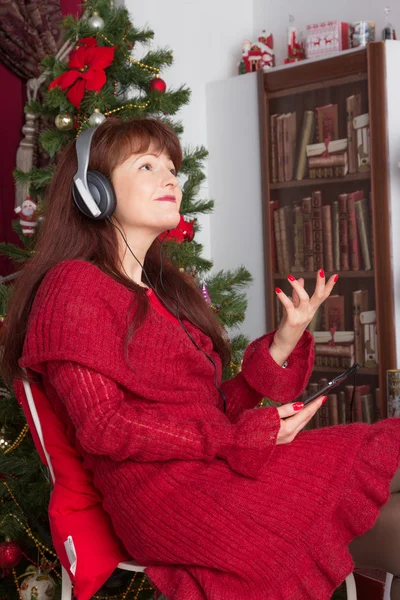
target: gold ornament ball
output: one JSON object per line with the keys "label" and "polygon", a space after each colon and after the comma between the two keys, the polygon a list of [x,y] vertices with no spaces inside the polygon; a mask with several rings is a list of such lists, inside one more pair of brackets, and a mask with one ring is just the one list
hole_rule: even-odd
{"label": "gold ornament ball", "polygon": [[94,110],[93,114],[89,117],[89,124],[94,127],[95,127],[101,124],[106,118],[99,110],[100,109],[94,109]]}
{"label": "gold ornament ball", "polygon": [[67,131],[72,129],[74,125],[73,117],[68,113],[64,112],[56,116],[55,121],[56,128],[62,131]]}
{"label": "gold ornament ball", "polygon": [[102,31],[104,28],[104,24],[105,26],[104,20],[100,17],[96,11],[94,11],[92,17],[88,20],[88,24],[90,28],[94,31]]}

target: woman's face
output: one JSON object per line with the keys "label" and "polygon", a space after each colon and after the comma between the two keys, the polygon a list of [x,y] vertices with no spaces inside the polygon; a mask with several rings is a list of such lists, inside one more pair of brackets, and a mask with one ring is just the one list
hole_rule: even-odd
{"label": "woman's face", "polygon": [[116,193],[117,205],[114,215],[126,232],[130,229],[140,229],[155,236],[166,230],[175,228],[178,224],[180,218],[179,211],[182,198],[182,192],[179,186],[174,165],[169,156],[164,152],[160,152],[151,144],[145,154],[133,154],[116,168],[112,175],[112,182]]}

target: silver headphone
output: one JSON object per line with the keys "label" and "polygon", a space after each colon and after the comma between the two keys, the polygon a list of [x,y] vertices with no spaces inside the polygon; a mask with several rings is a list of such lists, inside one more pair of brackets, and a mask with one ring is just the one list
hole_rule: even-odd
{"label": "silver headphone", "polygon": [[78,164],[78,168],[73,180],[73,186],[72,191],[75,204],[80,211],[87,217],[96,220],[103,220],[110,217],[113,213],[116,207],[116,199],[115,192],[111,183],[107,177],[98,171],[92,170],[88,170],[88,166],[90,157],[90,150],[92,138],[97,128],[89,128],[82,132],[78,137],[76,141],[76,149]]}

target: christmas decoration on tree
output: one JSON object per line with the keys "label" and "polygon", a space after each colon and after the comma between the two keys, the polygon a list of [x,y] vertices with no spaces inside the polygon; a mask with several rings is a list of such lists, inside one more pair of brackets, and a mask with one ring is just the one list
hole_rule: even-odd
{"label": "christmas decoration on tree", "polygon": [[26,577],[22,582],[20,586],[20,595],[23,600],[53,600],[55,596],[56,585],[54,581],[47,571],[39,567],[31,566],[25,572]]}
{"label": "christmas decoration on tree", "polygon": [[297,30],[294,24],[294,19],[293,15],[289,15],[288,38],[288,55],[284,62],[286,64],[300,61],[305,59],[306,57],[304,42],[300,41],[298,37]]}
{"label": "christmas decoration on tree", "polygon": [[[127,9],[114,7],[109,0],[89,0],[84,4],[82,17],[76,19],[69,15],[63,22],[65,43],[61,52],[42,60],[41,95],[30,96],[26,110],[36,118],[40,116],[46,124],[38,139],[39,146],[51,159],[46,167],[32,166],[28,172],[21,169],[15,172],[16,181],[27,186],[29,197],[25,193],[16,212],[18,217],[13,226],[21,241],[21,246],[0,243],[0,252],[11,258],[16,265],[16,273],[0,281],[0,325],[5,316],[7,298],[19,265],[29,259],[34,250],[46,190],[51,180],[57,154],[86,128],[96,126],[112,115],[123,120],[135,117],[157,117],[169,124],[180,136],[183,127],[174,118],[179,109],[189,102],[190,92],[184,85],[173,91],[160,76],[162,69],[171,65],[173,56],[169,50],[151,49],[138,61],[134,56],[136,42],[148,47],[153,37],[152,31],[134,26]],[[35,449],[22,411],[11,390],[7,390],[0,382],[0,562],[3,555],[4,578],[0,578],[0,599],[16,600],[46,597],[51,600],[55,584],[55,599],[60,595],[60,565],[52,547],[47,515],[51,483]],[[247,302],[244,291],[251,281],[251,276],[243,266],[235,270],[210,274],[212,262],[202,256],[203,248],[196,238],[199,227],[197,215],[212,213],[214,201],[197,198],[204,180],[203,165],[208,153],[202,146],[190,150],[184,148],[179,178],[183,193],[180,222],[176,229],[169,232],[164,244],[167,255],[181,270],[193,276],[193,285],[198,285],[205,300],[215,312],[223,325],[231,330],[244,321]],[[148,600],[154,596],[154,590],[148,580],[140,574],[117,571],[96,595],[102,598]],[[248,342],[244,335],[231,334],[232,361],[223,374],[225,379],[239,371],[243,352]]]}

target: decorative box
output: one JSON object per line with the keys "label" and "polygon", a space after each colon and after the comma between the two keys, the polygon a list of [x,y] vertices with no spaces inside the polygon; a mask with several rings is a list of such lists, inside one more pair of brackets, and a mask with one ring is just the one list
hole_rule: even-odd
{"label": "decorative box", "polygon": [[332,53],[348,49],[349,45],[348,32],[348,23],[337,21],[328,21],[312,25],[307,25],[307,39],[306,46],[308,58],[313,58],[324,57]]}

